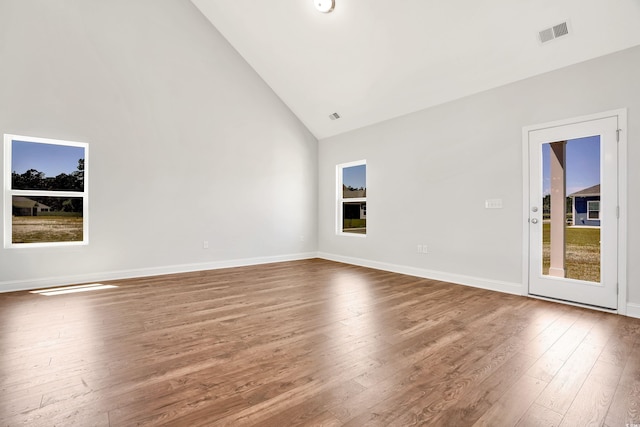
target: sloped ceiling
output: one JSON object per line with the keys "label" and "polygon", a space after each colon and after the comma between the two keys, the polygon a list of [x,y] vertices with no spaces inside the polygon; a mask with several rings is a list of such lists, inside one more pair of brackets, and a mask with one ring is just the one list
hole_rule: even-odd
{"label": "sloped ceiling", "polygon": [[[640,0],[336,0],[335,10],[327,15],[316,11],[312,0],[190,0],[262,77],[317,138],[321,139],[536,75],[640,44]],[[567,21],[570,34],[543,44],[538,39],[539,31]],[[329,115],[336,112],[342,117],[331,121]]]}

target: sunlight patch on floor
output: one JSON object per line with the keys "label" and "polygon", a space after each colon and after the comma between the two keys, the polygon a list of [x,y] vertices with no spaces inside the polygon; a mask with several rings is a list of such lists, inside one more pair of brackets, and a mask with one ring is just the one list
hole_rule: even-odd
{"label": "sunlight patch on floor", "polygon": [[104,289],[117,288],[117,286],[113,285],[106,285],[97,283],[95,284],[81,285],[77,285],[64,287],[54,288],[32,291],[29,293],[41,294],[39,295],[49,296],[65,294],[72,293],[84,292]]}

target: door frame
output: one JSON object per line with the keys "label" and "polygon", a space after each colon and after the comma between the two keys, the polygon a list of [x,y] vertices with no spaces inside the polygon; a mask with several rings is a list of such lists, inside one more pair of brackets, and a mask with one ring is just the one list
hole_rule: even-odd
{"label": "door frame", "polygon": [[[522,271],[523,295],[531,296],[529,290],[530,226],[529,222],[530,216],[529,208],[530,200],[530,167],[529,144],[529,133],[536,131],[556,127],[571,125],[587,121],[616,117],[618,121],[618,202],[619,208],[618,231],[618,241],[617,248],[618,254],[617,265],[618,287],[618,310],[603,310],[625,315],[627,311],[627,190],[627,108],[622,108],[593,114],[522,127],[522,159],[523,183],[522,230],[523,244]],[[548,298],[550,300],[562,303],[596,309],[595,307]]]}

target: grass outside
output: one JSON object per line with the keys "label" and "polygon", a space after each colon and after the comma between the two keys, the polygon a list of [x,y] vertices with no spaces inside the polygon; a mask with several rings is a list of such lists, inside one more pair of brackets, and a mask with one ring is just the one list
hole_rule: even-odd
{"label": "grass outside", "polygon": [[83,218],[70,216],[14,216],[12,219],[12,243],[40,243],[82,241],[83,239]]}
{"label": "grass outside", "polygon": [[[566,227],[566,238],[565,267],[566,277],[571,279],[582,280],[600,283],[600,228]],[[548,274],[550,263],[550,224],[546,222],[543,226],[543,274]]]}
{"label": "grass outside", "polygon": [[343,232],[355,233],[360,234],[366,234],[366,219],[343,219]]}

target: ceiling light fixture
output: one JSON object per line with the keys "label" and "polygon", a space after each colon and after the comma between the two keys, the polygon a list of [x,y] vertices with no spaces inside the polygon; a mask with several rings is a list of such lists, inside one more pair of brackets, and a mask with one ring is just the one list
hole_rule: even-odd
{"label": "ceiling light fixture", "polygon": [[315,5],[316,9],[321,12],[326,13],[332,12],[335,6],[335,0],[313,0]]}

